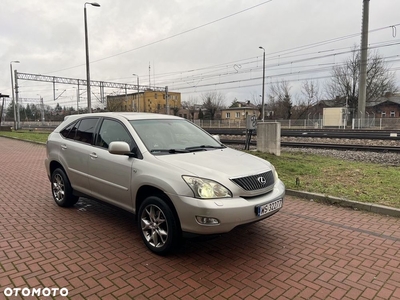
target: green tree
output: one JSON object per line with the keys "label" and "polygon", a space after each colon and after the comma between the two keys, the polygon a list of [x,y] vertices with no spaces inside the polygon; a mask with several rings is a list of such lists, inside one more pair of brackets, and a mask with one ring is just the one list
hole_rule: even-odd
{"label": "green tree", "polygon": [[11,101],[8,106],[7,109],[6,113],[6,117],[9,118],[14,119],[14,101]]}
{"label": "green tree", "polygon": [[204,115],[202,110],[200,107],[198,117],[200,120],[204,119]]}
{"label": "green tree", "polygon": [[36,104],[32,104],[30,108],[31,108],[32,114],[33,121],[34,120],[40,120],[41,118],[41,114],[40,107],[35,105]]}
{"label": "green tree", "polygon": [[60,114],[62,110],[62,107],[58,104],[60,103],[57,103],[55,109],[54,110],[56,114]]}
{"label": "green tree", "polygon": [[25,110],[26,120],[30,121],[28,120],[33,120],[33,117],[31,107],[28,103]]}
{"label": "green tree", "polygon": [[237,99],[235,98],[232,102],[230,106],[228,107],[233,108],[239,107],[239,104]]}

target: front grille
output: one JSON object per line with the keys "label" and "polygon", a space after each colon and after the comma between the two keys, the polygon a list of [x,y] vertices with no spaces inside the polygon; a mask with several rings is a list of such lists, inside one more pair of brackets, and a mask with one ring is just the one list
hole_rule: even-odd
{"label": "front grille", "polygon": [[243,177],[237,178],[232,178],[230,179],[242,188],[247,191],[251,191],[265,189],[273,185],[274,183],[274,178],[273,173],[272,171],[268,171],[260,174]]}

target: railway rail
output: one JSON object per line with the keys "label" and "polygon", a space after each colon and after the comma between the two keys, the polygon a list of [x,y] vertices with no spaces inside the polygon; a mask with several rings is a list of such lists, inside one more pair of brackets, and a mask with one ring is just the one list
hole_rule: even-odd
{"label": "railway rail", "polygon": [[[329,143],[315,143],[293,142],[281,142],[281,147],[304,148],[313,148],[324,149],[347,150],[359,151],[382,152],[389,152],[400,153],[400,147],[392,146],[386,146],[364,145],[337,144]],[[241,145],[245,146],[245,140],[229,139],[221,139],[221,142],[227,145]],[[254,141],[250,141],[250,145],[256,146],[256,141],[252,140]]]}
{"label": "railway rail", "polygon": [[[281,129],[281,137],[302,137],[325,138],[366,139],[385,140],[396,140],[400,141],[400,130],[365,130],[323,129],[312,129],[308,130],[302,129]],[[226,135],[243,136],[247,133],[245,129],[233,128],[208,128],[204,129],[211,134]]]}

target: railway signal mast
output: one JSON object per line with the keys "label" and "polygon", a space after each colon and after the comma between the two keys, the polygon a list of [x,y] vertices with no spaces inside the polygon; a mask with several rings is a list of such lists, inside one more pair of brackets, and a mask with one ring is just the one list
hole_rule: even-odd
{"label": "railway signal mast", "polygon": [[370,0],[363,0],[363,7],[362,24],[361,47],[361,56],[360,69],[359,86],[358,109],[360,124],[361,128],[366,126],[365,122],[366,104],[366,89],[367,71],[368,49],[368,38],[369,16],[369,4]]}

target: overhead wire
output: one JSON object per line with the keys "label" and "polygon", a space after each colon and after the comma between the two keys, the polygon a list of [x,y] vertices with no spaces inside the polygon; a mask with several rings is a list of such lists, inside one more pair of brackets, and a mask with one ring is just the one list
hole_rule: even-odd
{"label": "overhead wire", "polygon": [[[258,65],[259,61],[259,56],[248,58],[201,68],[182,71],[178,71],[158,74],[156,77],[158,84],[161,77],[167,80],[160,82],[164,85],[173,82],[175,85],[179,79],[168,79],[168,78],[176,75],[180,76],[181,82],[197,80],[201,81],[218,77],[222,78],[226,76],[241,75],[261,70],[262,66]],[[270,61],[278,58],[283,60],[285,59],[310,55],[317,53],[325,53],[335,51],[334,49],[328,49],[310,53],[306,53],[291,55],[296,53],[312,48],[356,37],[361,33],[352,34],[305,45],[275,52],[267,53],[266,61]],[[89,63],[93,63],[101,61],[121,55],[168,40],[187,33],[218,22],[271,2],[273,0],[269,0],[237,12],[215,20],[170,36],[136,48],[124,51]],[[280,62],[274,67],[281,67],[290,64],[293,69],[293,64],[341,55],[352,51],[342,51],[342,52],[327,54],[319,56],[315,56],[291,61]],[[392,36],[396,38],[396,28],[399,24],[377,28],[369,31],[371,33],[390,28],[392,29]],[[399,44],[397,41],[382,45],[383,42],[373,43],[381,46],[370,47],[375,48],[386,47]],[[234,65],[241,65],[240,73],[238,70],[222,73],[220,73],[228,68],[234,68]],[[202,70],[207,71],[201,74],[195,74],[191,76],[182,77],[182,74],[198,72]],[[82,66],[80,65],[52,72],[58,72]],[[268,65],[268,69],[272,69],[275,65]],[[222,85],[227,83],[214,83],[214,85]],[[195,85],[190,88],[200,87],[202,85]],[[241,68],[245,65],[250,65],[248,68]],[[256,80],[258,79],[252,78],[248,80]],[[183,89],[189,87],[180,87]],[[337,50],[346,48],[338,48]],[[250,66],[255,63],[255,66]]]}
{"label": "overhead wire", "polygon": [[[235,16],[245,12],[256,8],[271,2],[274,0],[268,0],[263,2],[234,13],[228,15],[212,21],[203,24],[181,32],[155,41],[141,46],[115,54],[99,59],[91,61],[90,64],[102,61],[122,55],[128,53],[141,49],[146,48],[146,47],[160,43],[170,39],[172,39],[185,34],[199,29]],[[54,73],[67,70],[78,67],[84,66],[84,64],[80,64],[80,65],[75,66],[55,71],[50,72],[50,73]]]}

